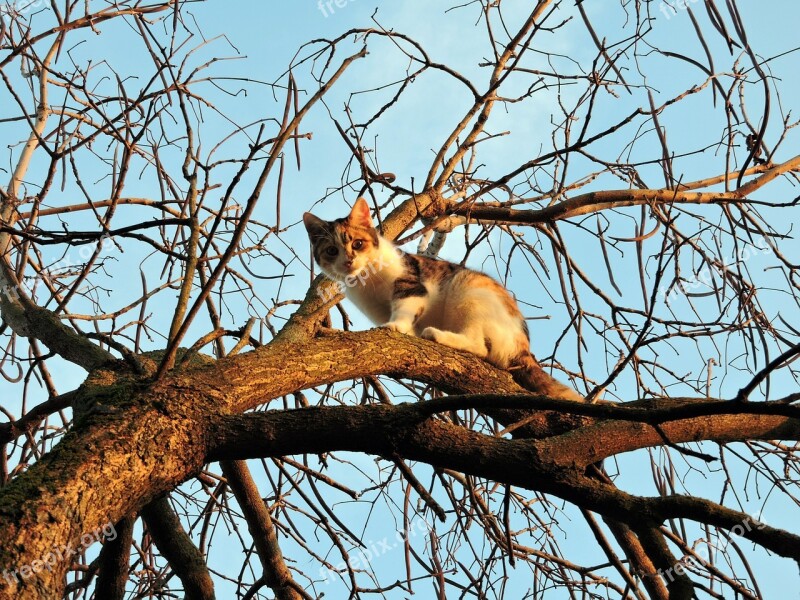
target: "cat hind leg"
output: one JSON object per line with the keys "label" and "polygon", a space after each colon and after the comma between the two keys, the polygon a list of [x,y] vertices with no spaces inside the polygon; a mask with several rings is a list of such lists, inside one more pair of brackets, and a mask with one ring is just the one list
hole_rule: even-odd
{"label": "cat hind leg", "polygon": [[427,327],[421,332],[420,337],[431,340],[455,349],[462,350],[472,353],[484,359],[488,354],[488,350],[483,335],[479,332],[472,332],[468,331],[460,333],[442,330],[434,327]]}

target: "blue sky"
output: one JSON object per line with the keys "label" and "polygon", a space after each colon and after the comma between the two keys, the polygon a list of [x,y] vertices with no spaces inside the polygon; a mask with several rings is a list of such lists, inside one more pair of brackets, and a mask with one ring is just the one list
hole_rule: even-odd
{"label": "blue sky", "polygon": [[[336,36],[349,29],[377,26],[372,16],[384,27],[407,33],[422,44],[433,60],[451,65],[478,84],[486,80],[487,69],[478,65],[490,50],[485,34],[475,23],[479,15],[475,5],[448,12],[451,1],[372,2],[349,0],[328,7],[311,0],[275,2],[250,1],[202,3],[189,7],[210,43],[190,60],[196,65],[221,54],[234,60],[212,67],[211,72],[233,78],[224,83],[227,95],[204,84],[219,111],[244,124],[281,115],[284,92],[269,85],[280,80],[301,44],[311,39]],[[385,95],[363,94],[351,97],[351,92],[392,83],[405,72],[407,60],[387,42],[372,41],[368,57],[355,65],[336,85],[323,106],[318,104],[300,128],[313,133],[313,139],[301,141],[303,168],[299,173],[288,158],[283,192],[282,227],[298,222],[303,211],[311,209],[325,219],[341,216],[355,198],[353,189],[334,193],[323,202],[318,202],[339,184],[349,154],[329,118],[329,112],[341,120],[344,101],[351,100],[356,116],[369,114]],[[429,71],[412,84],[399,105],[388,112],[372,132],[381,170],[395,172],[403,186],[421,185],[436,150],[471,100],[460,85]],[[550,147],[551,120],[560,95],[550,90],[525,103],[496,108],[488,129],[492,134],[510,130],[512,134],[486,144],[479,158],[486,177]],[[774,56],[792,47],[797,25],[797,3],[787,0],[769,2],[769,15],[795,15],[791,18],[765,18],[763,4],[741,2],[751,41],[762,56]],[[516,259],[509,284],[527,304],[540,354],[549,354],[567,317],[557,302],[549,301],[521,259]],[[291,277],[280,288],[271,280],[255,284],[266,303],[301,297],[308,284],[310,259],[304,229],[294,224],[270,248],[288,264]],[[660,121],[667,126],[676,152],[713,142],[721,124],[708,117],[709,94],[699,94],[684,103],[686,110],[665,113]],[[109,305],[119,306],[139,294],[138,267],[156,273],[162,264],[143,249],[128,247],[109,262]],[[653,2],[655,40],[673,51],[700,58],[702,49],[690,26],[686,9],[666,14]],[[553,59],[554,67],[573,70],[576,60],[585,72],[595,52],[577,18],[567,25],[576,35],[540,35],[543,49],[562,55]],[[103,34],[114,34],[117,44],[103,46],[103,57],[119,74],[135,76],[142,71],[142,55],[134,31],[123,24],[102,26]],[[648,69],[646,82],[653,87],[658,102],[687,89],[687,78],[703,81],[692,68]],[[771,62],[785,103],[784,114],[798,107],[797,54],[788,54]],[[644,454],[621,458],[621,487],[645,493],[655,493],[642,471],[650,468]],[[583,3],[602,37],[616,39],[624,17],[599,0]],[[616,91],[598,98],[598,117],[609,118],[642,105],[642,96]],[[677,162],[685,180],[722,172],[723,157],[710,154],[698,159],[691,158]],[[152,307],[153,348],[164,347],[157,333],[165,331],[172,316],[172,296],[166,295]],[[208,110],[203,116],[202,134],[208,141],[206,152],[231,129],[225,118]],[[586,267],[604,270],[596,248],[579,232],[565,225],[577,251],[585,253]],[[268,223],[275,222],[275,178],[271,179],[254,219]],[[600,380],[613,366],[600,345],[591,348],[590,375]],[[759,581],[780,594],[787,565],[761,558],[766,570],[773,569],[776,577]],[[129,181],[127,195],[153,196],[154,182],[146,173]],[[617,276],[625,294],[635,294],[636,284],[630,260],[621,260]],[[638,210],[625,213],[611,224],[610,234],[629,238]],[[530,8],[531,2],[503,0],[510,29]],[[248,309],[233,299],[223,317],[227,326],[241,327]],[[464,254],[463,235],[456,233],[449,239],[442,256],[459,261]],[[658,146],[645,135],[631,151],[637,157],[658,158]],[[749,374],[745,371],[721,375],[716,391],[734,390]],[[369,521],[365,538],[378,540],[394,531],[390,523]],[[623,155],[629,131],[600,147],[610,158]],[[78,63],[98,55],[96,43],[72,47],[69,55]],[[65,392],[81,382],[83,373],[58,366]],[[676,368],[691,368],[684,348],[663,348]],[[578,350],[567,340],[556,357],[574,370]],[[252,261],[249,266],[260,276],[280,274],[272,261]],[[242,155],[242,138],[221,147],[217,156]],[[50,203],[68,202],[75,190],[70,185],[49,195]],[[620,180],[604,175],[589,189],[622,188]],[[378,476],[372,457],[347,457],[357,466]],[[306,70],[297,70],[304,98],[315,90]],[[642,170],[653,188],[663,184],[658,166]],[[92,188],[101,197],[107,185],[100,162]],[[149,212],[132,210],[120,215],[118,224],[152,216]],[[470,267],[494,268],[483,253],[470,257]],[[68,227],[81,228],[91,225],[81,215],[64,218]],[[689,477],[718,483],[718,472],[693,472]],[[759,90],[748,89],[754,119],[758,117]],[[634,388],[624,376],[616,393],[626,399]],[[778,159],[796,154],[796,140],[790,137]],[[585,545],[573,538],[564,542],[571,552],[583,554]],[[577,88],[561,88],[560,99],[568,103],[577,94]],[[395,554],[386,554],[376,566],[380,570],[391,560],[401,569]],[[98,67],[97,85],[112,85],[102,67]],[[359,329],[370,325],[353,310],[348,311]],[[207,331],[201,321],[189,337],[192,341]],[[343,501],[335,507],[344,514],[358,509]],[[492,238],[497,249],[507,249],[508,239]],[[776,189],[790,198],[797,193],[784,184]],[[345,45],[337,56],[360,49],[360,45]],[[20,392],[2,382],[0,390],[16,395]],[[221,544],[211,552],[224,557],[227,545]],[[277,312],[276,325],[292,310]],[[659,65],[654,55],[641,63]],[[786,227],[798,221],[796,213],[787,220]],[[588,168],[588,162],[575,161],[576,168]],[[702,20],[699,2],[692,5]],[[641,77],[631,71],[630,79],[638,82]],[[719,50],[720,42],[712,38],[712,47]],[[787,507],[777,502],[775,513]],[[142,84],[131,78],[132,89]],[[224,583],[218,594],[225,598]]]}
{"label": "blue sky", "polygon": [[[237,48],[247,56],[271,56],[262,76],[268,80],[277,75],[300,41],[316,37],[333,36],[352,27],[373,27],[372,13],[383,26],[408,33],[421,42],[433,59],[449,64],[476,81],[483,81],[486,70],[475,66],[490,49],[484,34],[472,25],[478,14],[469,7],[443,16],[449,2],[369,3],[355,0],[325,17],[314,2],[284,3],[241,19],[240,15],[218,12],[220,31],[237,32]],[[427,74],[412,86],[401,105],[387,115],[382,127],[378,127],[380,166],[395,173],[408,187],[412,177],[422,180],[430,164],[433,152],[469,102],[457,85],[434,74]],[[489,127],[493,133],[510,129],[515,133],[480,156],[488,171],[514,163],[537,147],[547,147],[554,94],[542,94],[534,105],[511,106],[508,113],[497,109]],[[303,146],[303,164],[312,167],[291,180],[291,191],[298,199],[289,210],[298,215],[339,181],[346,151],[321,110],[305,124],[314,131],[314,142]],[[398,54],[385,56],[373,47],[371,56],[340,81],[327,104],[335,114],[355,85],[362,88],[389,83],[404,66]],[[685,103],[697,109],[664,115],[661,122],[669,127],[676,150],[694,148],[703,140],[708,141],[705,103],[710,102],[708,95],[699,95]],[[765,57],[792,46],[787,41],[795,38],[795,19],[760,19],[757,7],[742,5],[754,44]],[[690,30],[685,10],[667,19],[654,10],[659,40],[675,51],[697,56],[701,46]],[[657,493],[649,482],[649,464],[644,452],[635,457],[620,457],[620,486],[643,493]],[[793,567],[785,561],[768,559],[762,551],[757,553],[759,565],[776,577],[760,577],[763,592],[780,594]],[[686,89],[685,71],[648,72],[648,81],[656,90],[656,97],[663,100]],[[798,82],[786,77],[798,61],[794,54],[775,61],[775,70],[784,74],[780,87],[789,105],[799,96]],[[580,61],[594,56],[594,48],[556,36],[552,49]],[[601,3],[584,3],[601,32],[614,38],[614,28],[621,24],[620,14],[609,20]],[[688,160],[679,163],[687,180],[721,171],[720,162]],[[353,198],[337,193],[314,211],[326,218],[340,217]],[[719,485],[720,472],[692,471],[685,483],[690,491]],[[573,559],[591,561],[592,553],[578,536],[563,541]],[[560,329],[535,320],[534,325],[545,347]],[[444,256],[459,261],[464,250],[456,235],[445,248]],[[529,9],[530,2],[504,2],[511,21]],[[769,3],[776,15],[795,6],[788,2]],[[633,151],[654,156],[655,146],[644,142]],[[736,373],[723,378],[732,387],[747,374]],[[623,104],[625,110],[641,104],[640,95]],[[758,513],[760,502],[752,498],[743,504]],[[614,233],[623,236],[633,235],[623,222]],[[594,187],[620,187],[620,182],[604,180]],[[351,310],[357,327],[368,327],[368,323]],[[354,106],[366,110],[370,99],[355,99]],[[623,109],[609,97],[606,110],[619,111]],[[651,170],[653,187],[661,185],[656,167]],[[600,361],[594,366],[602,373],[614,366]],[[366,469],[372,460],[364,457],[352,459]],[[385,533],[380,526],[367,539],[380,539]],[[780,502],[772,504],[776,515],[789,507]],[[381,557],[378,569],[384,569],[394,556]],[[303,231],[299,231],[298,245],[304,244]]]}

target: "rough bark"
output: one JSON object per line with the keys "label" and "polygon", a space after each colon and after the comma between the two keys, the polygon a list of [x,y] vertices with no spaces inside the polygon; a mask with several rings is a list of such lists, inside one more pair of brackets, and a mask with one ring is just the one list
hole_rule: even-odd
{"label": "rough bark", "polygon": [[[212,73],[218,54],[188,74],[196,55],[188,39],[211,41],[192,26],[181,2],[95,4],[88,1],[2,10],[0,71],[14,110],[0,120],[6,126],[27,126],[21,139],[9,142],[11,179],[0,191],[0,311],[9,340],[0,367],[9,361],[43,379],[51,399],[33,408],[23,391],[19,420],[3,405],[0,443],[19,443],[20,453],[0,454],[0,598],[62,598],[73,550],[92,532],[116,522],[120,534],[72,587],[85,591],[98,570],[97,598],[124,597],[134,515],[142,515],[157,546],[191,599],[215,596],[209,569],[165,499],[175,488],[217,460],[244,516],[264,572],[247,594],[268,585],[280,600],[308,597],[281,552],[275,523],[243,460],[344,450],[384,457],[401,473],[386,486],[401,482],[445,522],[449,516],[407,462],[428,463],[452,500],[454,481],[473,496],[452,506],[456,514],[481,509],[475,481],[485,478],[505,490],[504,524],[486,507],[487,539],[498,547],[497,564],[520,557],[539,575],[568,564],[558,550],[539,564],[537,550],[523,550],[510,522],[517,516],[539,518],[536,494],[518,494],[513,487],[547,494],[602,516],[629,560],[623,564],[598,527],[593,532],[623,580],[639,598],[689,598],[696,584],[680,573],[666,582],[659,574],[675,565],[665,521],[690,518],[705,525],[707,540],[748,523],[744,537],[774,553],[800,561],[800,538],[707,500],[678,495],[667,485],[653,498],[621,492],[597,463],[641,448],[668,447],[671,455],[693,451],[677,443],[800,440],[800,410],[791,402],[743,402],[778,371],[797,380],[792,363],[800,351],[791,312],[766,309],[775,296],[757,293],[780,279],[796,282],[799,267],[784,255],[792,232],[775,229],[793,203],[751,196],[771,193],[778,178],[797,179],[800,157],[784,154],[793,124],[777,95],[778,64],[791,50],[762,60],[750,45],[735,0],[726,2],[727,12],[706,1],[712,29],[738,57],[721,56],[690,8],[693,31],[707,55],[698,62],[649,39],[657,24],[648,3],[618,3],[633,31],[605,31],[612,18],[592,23],[582,3],[539,0],[519,15],[501,14],[501,2],[468,3],[459,10],[481,9],[491,49],[481,60],[481,77],[432,61],[421,43],[382,24],[305,44],[272,84],[273,94],[286,89],[284,114],[259,113],[254,122],[220,114],[234,132],[215,140],[217,100],[204,86],[224,91],[233,80],[248,94],[256,80]],[[287,243],[284,166],[291,144],[300,169],[300,139],[312,139],[303,119],[352,63],[377,59],[386,66],[383,43],[400,51],[405,68],[391,86],[345,90],[378,112],[347,103],[341,114],[327,101],[328,114],[342,138],[343,190],[363,187],[389,240],[433,229],[435,255],[449,233],[469,223],[484,229],[465,257],[497,233],[509,252],[489,251],[512,274],[512,261],[528,260],[540,284],[519,300],[533,304],[548,294],[567,322],[552,355],[557,362],[573,339],[578,358],[567,367],[591,399],[616,384],[650,398],[678,389],[712,393],[712,369],[723,345],[733,357],[726,367],[755,375],[732,401],[674,397],[621,404],[572,403],[524,394],[509,375],[474,357],[388,331],[337,333],[325,328],[337,294],[320,278],[280,333],[269,318],[285,318],[295,298],[264,303],[237,270],[258,257],[282,279],[293,275],[274,247]],[[366,141],[422,75],[443,77],[465,91],[444,137],[427,141],[435,156],[424,172],[379,173],[378,150]],[[166,262],[159,277],[142,273],[141,312],[92,300],[102,289],[102,240],[110,236],[120,253],[152,246]],[[97,61],[80,61],[68,50],[101,33],[103,22],[116,18],[137,30],[147,51],[135,75],[106,62],[118,91],[93,83]],[[481,155],[485,147],[495,157],[503,133],[493,109],[524,103],[539,113],[538,94],[568,86],[577,94],[563,94],[550,116],[552,149],[538,140],[508,148],[508,164],[495,167]],[[374,388],[383,404],[278,410],[272,400],[294,394],[298,406],[308,404],[303,389],[364,378],[364,403]],[[543,39],[582,19],[597,51],[591,63],[550,53]],[[155,284],[159,305],[175,308],[164,351],[135,355],[150,324],[144,310]],[[708,140],[684,144],[684,132],[662,126],[694,118],[697,104],[673,113],[684,98],[713,89]],[[599,576],[604,567],[571,564],[555,580],[574,596],[599,583],[624,595],[617,582]],[[49,280],[46,246],[62,249],[97,241],[96,252]],[[771,466],[767,479],[779,490],[796,467],[796,448],[764,443],[751,462],[784,458],[786,476]],[[90,373],[81,388],[62,395],[46,369],[56,356]],[[375,377],[381,375],[431,385],[437,393],[412,388],[419,403],[394,405]],[[699,65],[700,79],[684,72],[662,92],[646,64],[649,56],[670,59],[653,67]],[[661,348],[684,346],[697,343],[698,359],[691,378],[674,372]],[[729,249],[769,253],[762,279],[730,263]],[[216,302],[233,292],[252,318],[241,331]],[[642,296],[631,301],[614,280],[614,272],[638,267]],[[230,336],[240,339],[227,358],[188,360],[182,343],[199,350],[211,341],[220,357]],[[250,342],[253,320],[262,317],[273,336],[266,347],[233,357]],[[431,535],[431,563],[422,566],[443,598],[448,584]],[[159,198],[124,198],[133,169]],[[326,506],[313,481],[327,478],[296,461],[286,481],[296,472]],[[56,435],[65,434],[51,451],[47,419],[71,406]],[[98,219],[95,231],[71,231],[68,212]],[[274,183],[277,189],[274,221],[256,220]],[[689,183],[682,178],[713,153],[712,171]],[[111,188],[89,186],[99,164],[108,165]],[[477,579],[463,571],[477,591],[498,572],[488,568]],[[764,113],[753,105],[752,84],[764,85]],[[608,274],[593,275],[599,263],[584,256],[600,250]],[[678,290],[689,303],[683,311],[668,306]],[[636,260],[623,260],[626,244],[636,244]],[[726,347],[732,334],[742,334],[742,348]],[[283,507],[285,486],[276,485],[276,506]],[[292,524],[284,530],[296,541],[304,534]],[[349,562],[351,594],[361,593]],[[778,291],[797,301],[796,289],[789,285]],[[635,237],[618,237],[632,220]],[[616,152],[618,142],[631,149],[626,159]],[[650,157],[653,142],[661,147],[661,160]],[[703,308],[708,295],[716,296],[717,308]],[[655,484],[661,484],[660,466],[653,460]],[[196,343],[188,334],[210,326]],[[625,89],[623,104],[606,103]],[[689,263],[711,269],[689,274]],[[179,288],[177,304],[163,297]],[[372,93],[392,93],[389,103]]]}
{"label": "rough bark", "polygon": [[203,555],[183,528],[179,518],[172,509],[166,496],[162,496],[149,504],[141,512],[151,538],[161,553],[168,561],[183,584],[185,600],[215,600],[214,586]]}
{"label": "rough bark", "polygon": [[299,600],[303,598],[298,592],[291,573],[284,560],[280,548],[276,531],[269,512],[244,461],[221,461],[221,467],[228,483],[231,487],[242,510],[264,571],[263,580],[272,589],[277,600]]}
{"label": "rough bark", "polygon": [[[301,342],[287,339],[256,351],[177,372],[152,385],[135,379],[124,370],[99,369],[78,392],[87,408],[73,429],[53,451],[0,492],[0,564],[18,570],[47,554],[53,546],[131,514],[195,474],[205,462],[341,450],[351,450],[386,456],[396,455],[554,495],[621,522],[637,522],[645,517],[656,525],[671,517],[687,517],[730,528],[748,516],[691,497],[638,498],[585,477],[580,462],[568,465],[569,436],[581,436],[581,445],[593,446],[589,431],[615,427],[617,453],[642,446],[640,439],[649,425],[622,421],[598,422],[550,439],[533,440],[492,438],[430,417],[441,407],[427,403],[392,406],[334,407],[238,414],[294,390],[365,374],[400,373],[453,392],[520,392],[509,375],[471,356],[422,340],[382,330],[331,334]],[[698,427],[696,418],[664,425],[675,442],[737,429],[742,439],[770,431],[798,432],[796,418],[777,416],[749,420],[755,431],[726,414],[701,418],[705,426]],[[0,589],[0,598],[56,597],[61,592],[68,561],[61,561],[54,567]],[[800,560],[800,537],[766,526],[747,532],[744,536],[783,556]]]}
{"label": "rough bark", "polygon": [[136,517],[127,517],[114,524],[115,539],[105,542],[98,558],[98,576],[95,591],[96,597],[106,600],[124,600],[126,593],[126,585],[128,581],[130,558],[130,552],[133,540],[133,535]]}

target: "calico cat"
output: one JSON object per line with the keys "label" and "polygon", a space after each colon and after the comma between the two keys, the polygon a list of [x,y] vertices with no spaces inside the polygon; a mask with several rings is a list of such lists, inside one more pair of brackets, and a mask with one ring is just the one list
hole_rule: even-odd
{"label": "calico cat", "polygon": [[488,275],[449,262],[402,252],[375,230],[366,199],[359,198],[347,217],[327,222],[306,211],[303,220],[313,247],[315,261],[327,276],[338,282],[345,294],[373,323],[405,334],[414,335],[475,354],[500,368],[509,370],[518,384],[533,392],[557,398],[579,401],[584,400],[578,393],[549,376],[541,369],[529,350],[528,329],[516,302],[506,289]]}

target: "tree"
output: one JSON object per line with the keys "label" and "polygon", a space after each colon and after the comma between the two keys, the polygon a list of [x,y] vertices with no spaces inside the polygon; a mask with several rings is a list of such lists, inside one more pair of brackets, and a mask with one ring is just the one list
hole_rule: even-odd
{"label": "tree", "polygon": [[[204,37],[212,2],[54,2],[9,6],[2,19],[3,130],[9,144],[8,183],[1,191],[3,374],[8,383],[0,429],[0,598],[211,596],[216,583],[244,598],[394,597],[432,588],[438,598],[575,596],[643,598],[758,597],[771,563],[788,572],[800,561],[800,537],[790,531],[797,502],[798,376],[798,265],[792,237],[800,156],[793,155],[792,85],[797,84],[787,37],[758,35],[736,1],[603,3],[540,0],[532,8],[480,0],[437,14],[480,40],[445,63],[375,13],[372,25],[306,43],[271,83],[238,72],[236,36]],[[549,318],[548,326],[533,323],[533,348],[546,370],[585,394],[586,404],[543,397],[472,355],[385,330],[350,331],[349,308],[325,278],[296,284],[312,268],[298,222],[314,202],[296,199],[294,169],[315,175],[328,168],[307,158],[335,135],[341,184],[325,193],[331,216],[361,194],[370,199],[387,237],[481,267],[513,289],[529,318]],[[248,95],[276,98],[256,122],[238,122]],[[789,4],[759,8],[789,25],[798,8]],[[433,148],[424,171],[407,157],[421,148]],[[402,137],[409,116],[420,120],[407,140]]]}

